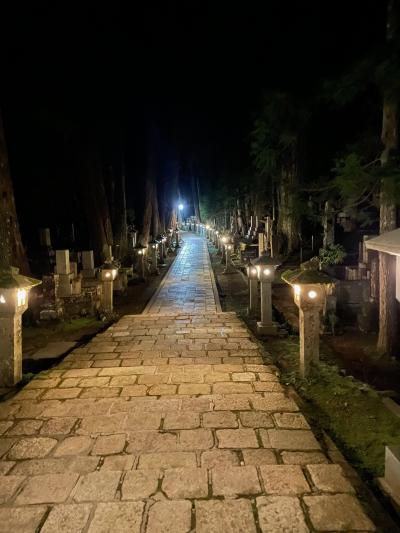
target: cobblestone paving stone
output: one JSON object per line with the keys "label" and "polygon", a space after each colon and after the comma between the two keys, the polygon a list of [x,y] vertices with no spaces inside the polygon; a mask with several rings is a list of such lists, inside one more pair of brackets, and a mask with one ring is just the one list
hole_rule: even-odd
{"label": "cobblestone paving stone", "polygon": [[158,294],[144,314],[124,317],[85,346],[76,349],[54,368],[40,373],[18,394],[0,406],[0,533],[27,532],[98,532],[211,533],[341,531],[375,531],[374,527],[341,469],[326,457],[312,431],[285,387],[279,384],[277,369],[267,359],[241,320],[233,313],[221,313],[216,300],[205,241],[196,236],[186,235],[184,245]]}

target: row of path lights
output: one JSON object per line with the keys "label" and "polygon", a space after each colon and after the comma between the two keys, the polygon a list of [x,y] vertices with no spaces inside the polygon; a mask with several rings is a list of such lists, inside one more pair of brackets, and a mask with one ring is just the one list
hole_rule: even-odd
{"label": "row of path lights", "polygon": [[282,279],[293,287],[294,291],[294,300],[299,309],[300,358],[299,369],[301,376],[304,377],[308,374],[311,363],[319,363],[320,314],[323,308],[325,302],[328,286],[333,285],[333,279],[329,276],[319,270],[319,263],[317,257],[301,265],[299,270],[290,270],[283,273]]}

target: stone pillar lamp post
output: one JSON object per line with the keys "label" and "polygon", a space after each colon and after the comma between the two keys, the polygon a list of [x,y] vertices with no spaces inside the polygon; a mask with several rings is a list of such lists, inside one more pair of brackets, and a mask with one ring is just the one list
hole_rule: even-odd
{"label": "stone pillar lamp post", "polygon": [[180,248],[179,239],[179,232],[178,228],[176,228],[175,233],[175,249],[176,249]]}
{"label": "stone pillar lamp post", "polygon": [[113,310],[113,283],[116,278],[118,274],[118,266],[111,262],[106,262],[100,267],[99,272],[100,279],[102,282],[102,301],[101,303],[103,311],[111,313]]}
{"label": "stone pillar lamp post", "polygon": [[166,257],[166,246],[167,238],[165,233],[161,233],[157,238],[158,243],[159,241],[159,261],[158,265],[161,267],[165,267],[166,265],[165,261]]}
{"label": "stone pillar lamp post", "polygon": [[231,254],[233,250],[233,243],[229,242],[225,244],[225,251],[226,265],[223,274],[232,274],[236,272],[236,271],[232,264],[231,259]]}
{"label": "stone pillar lamp post", "polygon": [[282,275],[282,279],[293,287],[294,291],[294,300],[299,309],[300,356],[299,370],[302,377],[307,376],[311,363],[318,363],[319,359],[320,314],[323,308],[328,287],[334,283],[333,278],[318,270],[319,262],[316,257],[305,263],[302,263],[299,270],[287,271]]}
{"label": "stone pillar lamp post", "polygon": [[275,277],[275,272],[281,261],[276,258],[272,258],[266,255],[263,255],[252,262],[257,271],[257,276],[261,286],[261,321],[257,323],[257,332],[261,335],[278,335],[278,325],[272,321],[272,282]]}
{"label": "stone pillar lamp post", "polygon": [[248,316],[256,316],[258,312],[259,307],[258,292],[258,275],[257,268],[252,265],[248,265],[246,268],[248,280],[249,293],[249,297]]}
{"label": "stone pillar lamp post", "polygon": [[42,282],[39,280],[20,275],[19,270],[6,264],[3,256],[3,262],[0,257],[0,386],[7,387],[17,384],[22,378],[22,315],[28,307],[28,297],[30,289]]}
{"label": "stone pillar lamp post", "polygon": [[135,251],[137,255],[138,260],[138,264],[139,274],[142,280],[145,281],[146,277],[146,267],[145,258],[147,250],[147,246],[142,245],[138,243],[135,248]]}
{"label": "stone pillar lamp post", "polygon": [[151,263],[150,270],[151,273],[156,275],[159,274],[158,265],[158,254],[159,242],[155,239],[149,242],[150,259]]}

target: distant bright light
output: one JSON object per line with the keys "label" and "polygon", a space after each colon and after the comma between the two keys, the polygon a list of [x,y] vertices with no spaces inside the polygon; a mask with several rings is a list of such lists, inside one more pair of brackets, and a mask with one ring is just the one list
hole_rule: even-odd
{"label": "distant bright light", "polygon": [[111,272],[106,272],[105,275],[106,278],[110,278],[111,276]]}
{"label": "distant bright light", "polygon": [[5,297],[2,295],[0,295],[0,302],[1,304],[5,304],[6,302]]}
{"label": "distant bright light", "polygon": [[184,208],[184,206],[181,202],[178,206],[178,207],[181,212]]}
{"label": "distant bright light", "polygon": [[313,290],[312,290],[308,292],[308,297],[311,299],[315,299],[317,296],[317,292]]}
{"label": "distant bright light", "polygon": [[228,239],[226,238],[228,237],[223,236],[225,237],[221,237],[223,238],[221,239],[223,243],[226,243]]}
{"label": "distant bright light", "polygon": [[256,268],[252,268],[251,273],[255,275],[256,273],[257,275],[257,269]]}
{"label": "distant bright light", "polygon": [[295,285],[294,287],[294,291],[296,295],[300,295],[301,291],[301,287],[299,285]]}
{"label": "distant bright light", "polygon": [[267,269],[264,269],[263,274],[267,276],[271,274],[271,270],[269,268],[265,268]]}
{"label": "distant bright light", "polygon": [[17,292],[17,305],[20,306],[25,305],[26,303],[26,297],[27,293],[25,289],[19,289]]}

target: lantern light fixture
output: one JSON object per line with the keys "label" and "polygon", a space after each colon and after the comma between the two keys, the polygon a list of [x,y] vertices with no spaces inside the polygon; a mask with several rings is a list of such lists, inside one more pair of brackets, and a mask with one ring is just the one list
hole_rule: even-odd
{"label": "lantern light fixture", "polygon": [[300,265],[300,269],[287,271],[282,274],[282,280],[294,287],[294,302],[299,308],[299,329],[300,337],[299,370],[302,377],[306,376],[309,371],[311,363],[318,363],[319,359],[319,345],[320,313],[323,308],[326,296],[332,289],[335,280],[330,276],[319,269],[319,258],[315,257]]}
{"label": "lantern light fixture", "polygon": [[0,302],[1,304],[5,304],[6,303],[6,299],[5,299],[4,295],[1,294],[0,297]]}
{"label": "lantern light fixture", "polygon": [[260,292],[261,320],[257,324],[257,332],[262,335],[277,335],[279,331],[278,325],[273,321],[272,304],[272,290],[271,288],[272,282],[275,276],[275,271],[281,263],[280,258],[273,258],[265,254],[252,261],[252,268],[255,268],[257,272],[257,277],[260,282]]}
{"label": "lantern light fixture", "polygon": [[18,289],[17,294],[17,303],[18,307],[24,306],[26,304],[26,300],[27,292],[25,289]]}

